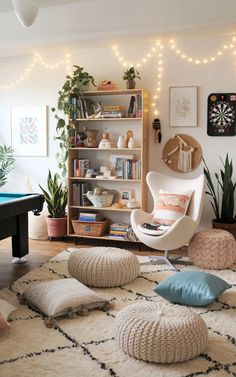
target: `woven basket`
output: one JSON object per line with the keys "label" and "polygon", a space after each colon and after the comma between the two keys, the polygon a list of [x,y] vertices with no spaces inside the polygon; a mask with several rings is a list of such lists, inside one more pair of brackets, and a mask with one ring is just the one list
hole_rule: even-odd
{"label": "woven basket", "polygon": [[87,236],[91,236],[98,237],[103,236],[107,231],[108,233],[109,225],[109,220],[107,219],[103,221],[90,222],[80,221],[76,220],[78,219],[72,219],[72,224],[74,231],[75,235]]}

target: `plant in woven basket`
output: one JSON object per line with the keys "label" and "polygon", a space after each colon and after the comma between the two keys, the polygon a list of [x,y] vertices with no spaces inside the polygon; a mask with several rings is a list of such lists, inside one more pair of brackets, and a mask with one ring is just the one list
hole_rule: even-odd
{"label": "plant in woven basket", "polygon": [[[72,74],[66,76],[66,79],[62,87],[58,93],[57,108],[54,107],[50,110],[55,113],[55,117],[57,121],[56,131],[58,135],[54,138],[59,141],[60,150],[57,154],[58,166],[62,173],[62,177],[66,177],[67,167],[67,163],[68,151],[71,146],[70,138],[74,136],[75,126],[68,121],[72,109],[71,96],[79,97],[83,96],[83,92],[87,90],[90,84],[96,86],[94,81],[94,77],[84,70],[84,68],[76,65],[74,65],[75,68]],[[59,115],[63,112],[63,116]],[[64,116],[67,116],[65,121]]]}
{"label": "plant in woven basket", "polygon": [[13,168],[14,166],[15,158],[13,157],[14,151],[11,147],[7,147],[6,145],[0,145],[0,187],[7,183],[7,177],[10,172]]}
{"label": "plant in woven basket", "polygon": [[229,224],[236,223],[236,215],[234,207],[234,199],[236,184],[233,180],[233,166],[232,159],[229,159],[228,154],[227,154],[224,162],[220,156],[223,167],[220,171],[220,173],[215,172],[214,174],[216,182],[216,185],[214,185],[209,168],[208,167],[205,160],[203,159],[205,167],[204,168],[204,173],[206,178],[208,191],[207,189],[206,194],[211,197],[210,202],[214,212],[216,220],[216,222]]}

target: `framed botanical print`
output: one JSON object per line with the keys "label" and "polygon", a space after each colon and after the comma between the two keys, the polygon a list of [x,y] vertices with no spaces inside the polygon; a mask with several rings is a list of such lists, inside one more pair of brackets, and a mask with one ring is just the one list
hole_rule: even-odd
{"label": "framed botanical print", "polygon": [[12,110],[11,136],[12,142],[12,147],[14,150],[16,156],[47,156],[47,106],[34,106],[30,107],[13,107]]}
{"label": "framed botanical print", "polygon": [[197,97],[198,87],[194,86],[184,86],[180,87],[169,87],[169,123],[170,127],[197,127]]}

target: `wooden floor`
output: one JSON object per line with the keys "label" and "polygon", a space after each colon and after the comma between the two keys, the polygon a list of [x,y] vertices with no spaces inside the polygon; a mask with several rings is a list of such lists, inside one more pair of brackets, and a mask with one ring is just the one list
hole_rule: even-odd
{"label": "wooden floor", "polygon": [[[101,246],[111,246],[123,248],[130,250],[136,254],[145,255],[150,255],[150,249],[142,245],[140,248],[140,244],[120,242],[108,241],[104,244],[98,243],[98,241],[84,241],[78,245],[75,245],[73,238],[69,239],[65,242],[61,241],[49,241],[29,240],[30,253],[27,256],[28,263],[23,264],[12,264],[11,245],[11,239],[9,238],[4,240],[0,241],[0,289],[13,282],[33,269],[37,267],[62,251],[68,247],[78,247]],[[175,253],[182,255],[186,255],[186,250],[181,250]],[[159,253],[152,250],[151,253],[158,255]]]}

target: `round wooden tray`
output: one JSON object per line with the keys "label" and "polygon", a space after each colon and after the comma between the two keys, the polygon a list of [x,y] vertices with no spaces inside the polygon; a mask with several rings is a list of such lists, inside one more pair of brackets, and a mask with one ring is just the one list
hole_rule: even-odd
{"label": "round wooden tray", "polygon": [[179,140],[178,136],[188,145],[183,147],[183,151],[187,151],[192,147],[195,149],[192,153],[192,164],[191,171],[195,169],[199,164],[201,160],[202,156],[202,150],[200,145],[198,141],[191,136],[186,134],[176,134],[171,138],[167,141],[163,149],[162,158],[163,160],[170,169],[177,172],[184,173],[186,172],[178,168],[178,163],[180,148],[180,138]]}

